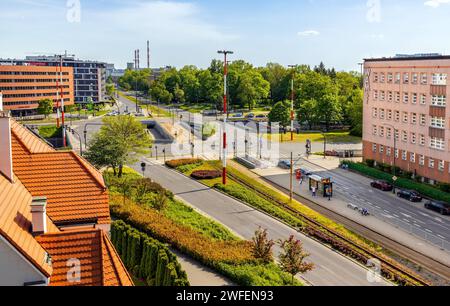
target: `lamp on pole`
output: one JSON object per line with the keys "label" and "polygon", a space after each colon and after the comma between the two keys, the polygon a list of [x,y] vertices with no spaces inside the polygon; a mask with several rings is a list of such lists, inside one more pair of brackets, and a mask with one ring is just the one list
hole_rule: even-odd
{"label": "lamp on pole", "polygon": [[296,65],[288,65],[289,68],[292,68],[291,88],[291,141],[295,140],[294,139],[294,122],[295,118],[294,105],[294,86],[295,68],[298,66]]}
{"label": "lamp on pole", "polygon": [[230,53],[230,55],[234,53],[233,51],[222,50],[217,52],[219,53],[217,54],[223,54],[224,56],[224,86],[223,109],[224,116],[223,125],[223,171],[222,175],[223,183],[225,186],[227,182],[226,172],[227,162],[227,135],[226,131],[227,117],[227,82],[228,66],[227,57]]}
{"label": "lamp on pole", "polygon": [[393,156],[393,179],[392,177],[393,183],[393,191],[394,195],[396,193],[396,189],[395,185],[397,180],[396,167],[396,163],[397,155],[396,157],[397,147],[397,137],[396,130],[395,126],[387,123],[382,124],[385,126],[391,127],[393,130],[394,149]]}

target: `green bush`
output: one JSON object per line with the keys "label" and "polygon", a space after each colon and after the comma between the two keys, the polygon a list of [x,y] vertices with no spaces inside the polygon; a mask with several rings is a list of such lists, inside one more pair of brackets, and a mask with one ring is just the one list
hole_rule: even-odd
{"label": "green bush", "polygon": [[366,159],[365,162],[369,167],[374,167],[375,163],[375,160],[370,159]]}

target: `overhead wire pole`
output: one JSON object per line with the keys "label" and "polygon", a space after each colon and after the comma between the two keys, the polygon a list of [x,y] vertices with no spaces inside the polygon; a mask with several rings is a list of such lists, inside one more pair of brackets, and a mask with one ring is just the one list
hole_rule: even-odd
{"label": "overhead wire pole", "polygon": [[224,87],[223,110],[224,115],[223,128],[223,155],[222,159],[223,163],[223,171],[222,175],[223,183],[225,186],[227,182],[227,169],[226,171],[227,165],[227,135],[226,131],[227,117],[227,78],[228,70],[227,55],[230,54],[230,55],[234,53],[235,52],[231,51],[224,50],[222,51],[218,51],[219,54],[223,54],[224,56]]}
{"label": "overhead wire pole", "polygon": [[289,68],[293,68],[292,76],[291,81],[291,141],[295,140],[294,139],[294,122],[295,118],[294,103],[294,83],[295,71],[294,69],[298,66],[294,65],[288,65]]}
{"label": "overhead wire pole", "polygon": [[60,60],[60,88],[61,94],[60,92],[61,104],[61,111],[62,117],[61,117],[63,140],[63,146],[66,147],[67,143],[66,139],[65,126],[65,117],[64,100],[63,81],[63,74],[62,70],[63,64],[63,59],[62,55],[59,56]]}

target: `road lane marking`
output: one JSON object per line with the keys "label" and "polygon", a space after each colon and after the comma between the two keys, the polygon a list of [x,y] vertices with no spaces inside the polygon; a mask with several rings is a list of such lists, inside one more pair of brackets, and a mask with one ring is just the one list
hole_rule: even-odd
{"label": "road lane marking", "polygon": [[424,230],[432,234],[433,234],[433,231],[429,230],[430,229],[426,229]]}
{"label": "road lane marking", "polygon": [[430,217],[431,216],[427,214],[422,212],[419,212],[420,215],[421,213],[421,215],[426,217]]}
{"label": "road lane marking", "polygon": [[438,234],[437,236],[440,238],[444,239],[445,241],[446,238]]}
{"label": "road lane marking", "polygon": [[407,214],[401,213],[401,214],[407,218],[411,218],[413,217]]}

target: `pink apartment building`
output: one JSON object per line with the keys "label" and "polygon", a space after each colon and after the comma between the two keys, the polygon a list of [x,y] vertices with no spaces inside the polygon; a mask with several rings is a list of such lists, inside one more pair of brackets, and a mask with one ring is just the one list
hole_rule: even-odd
{"label": "pink apartment building", "polygon": [[397,56],[393,58],[366,59],[364,64],[365,84],[364,111],[363,148],[364,159],[372,159],[378,162],[394,165],[394,157],[396,166],[422,177],[427,182],[433,183],[440,182],[450,183],[450,110],[448,106],[447,98],[450,94],[450,87],[447,78],[450,73],[450,56],[432,55],[415,55],[413,56]]}

